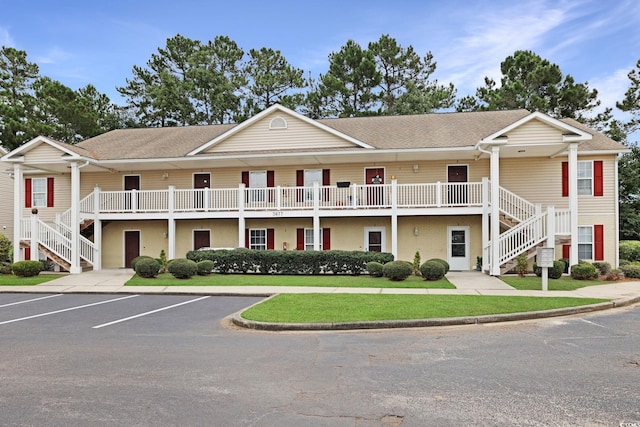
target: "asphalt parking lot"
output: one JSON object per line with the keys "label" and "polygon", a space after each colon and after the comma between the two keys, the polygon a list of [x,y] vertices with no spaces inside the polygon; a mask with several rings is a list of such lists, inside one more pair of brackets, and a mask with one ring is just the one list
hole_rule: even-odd
{"label": "asphalt parking lot", "polygon": [[223,318],[260,300],[255,297],[226,297],[76,294],[0,294],[0,425],[131,426],[183,425],[188,426],[347,426],[352,427],[494,425],[616,425],[640,421],[638,378],[640,366],[640,307],[630,307],[589,315],[510,324],[366,331],[264,332],[234,328]]}

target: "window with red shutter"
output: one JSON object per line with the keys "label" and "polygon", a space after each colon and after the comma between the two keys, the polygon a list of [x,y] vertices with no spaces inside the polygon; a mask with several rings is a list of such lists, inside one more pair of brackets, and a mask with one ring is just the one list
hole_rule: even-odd
{"label": "window with red shutter", "polygon": [[54,207],[54,179],[53,177],[49,177],[48,179],[47,177],[47,202],[46,206],[49,207]]}
{"label": "window with red shutter", "polygon": [[593,226],[594,234],[594,261],[604,261],[604,235],[603,225],[598,224]]}
{"label": "window with red shutter", "polygon": [[568,162],[562,162],[562,197],[568,197],[569,195],[569,177]]}
{"label": "window with red shutter", "polygon": [[594,183],[594,187],[593,196],[603,196],[603,161],[594,161],[593,164]]}
{"label": "window with red shutter", "polygon": [[31,178],[26,178],[25,181],[25,207],[28,208],[32,207],[32,182]]}

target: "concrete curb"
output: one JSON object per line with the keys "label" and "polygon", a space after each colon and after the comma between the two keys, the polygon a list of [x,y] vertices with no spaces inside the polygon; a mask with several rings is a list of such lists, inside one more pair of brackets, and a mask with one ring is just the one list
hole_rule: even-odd
{"label": "concrete curb", "polygon": [[505,322],[574,315],[622,307],[634,304],[640,303],[640,296],[636,296],[607,302],[582,306],[529,312],[476,316],[444,318],[376,321],[326,323],[272,323],[247,320],[242,318],[241,314],[258,303],[232,315],[231,320],[234,325],[249,329],[269,331],[310,331],[333,330],[378,329],[428,327],[464,325]]}

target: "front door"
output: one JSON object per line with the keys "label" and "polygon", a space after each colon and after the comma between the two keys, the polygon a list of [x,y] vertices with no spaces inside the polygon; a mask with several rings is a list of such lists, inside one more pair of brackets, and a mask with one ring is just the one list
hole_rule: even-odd
{"label": "front door", "polygon": [[365,229],[365,247],[367,251],[372,252],[382,252],[385,250],[384,245],[384,240],[383,229]]}
{"label": "front door", "polygon": [[206,188],[210,188],[210,173],[195,173],[194,178],[193,188],[199,191],[194,191],[194,208],[198,209],[202,209],[204,207],[205,191]]}
{"label": "front door", "polygon": [[384,205],[384,187],[375,187],[385,183],[384,178],[384,168],[365,168],[365,184],[371,186],[367,188],[367,205],[371,206]]}
{"label": "front door", "polygon": [[210,247],[210,230],[193,230],[193,237],[194,245],[193,250],[197,250],[204,247]]}
{"label": "front door", "polygon": [[452,226],[447,227],[448,243],[448,262],[452,271],[466,271],[470,270],[469,241],[469,226]]}
{"label": "front door", "polygon": [[[140,175],[124,175],[124,190],[127,191],[136,190],[140,190]],[[133,210],[137,207],[137,202],[134,207],[132,196],[132,193],[125,193],[124,208],[127,212]]]}
{"label": "front door", "polygon": [[133,231],[124,231],[125,249],[125,268],[131,268],[131,261],[140,255],[140,231],[137,230]]}
{"label": "front door", "polygon": [[451,205],[467,205],[467,188],[466,184],[468,181],[468,165],[450,165],[447,172],[448,184],[448,203]]}

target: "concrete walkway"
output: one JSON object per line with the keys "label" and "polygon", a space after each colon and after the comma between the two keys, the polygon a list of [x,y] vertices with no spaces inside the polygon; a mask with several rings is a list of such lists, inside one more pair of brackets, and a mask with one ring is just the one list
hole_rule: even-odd
{"label": "concrete walkway", "polygon": [[0,286],[0,292],[41,293],[116,293],[139,294],[183,294],[206,295],[242,295],[267,296],[279,293],[346,293],[379,294],[487,295],[508,296],[537,296],[599,298],[616,300],[640,297],[640,282],[620,282],[611,284],[581,288],[574,291],[523,291],[517,290],[498,279],[479,272],[448,272],[447,279],[457,287],[455,289],[393,288],[355,288],[319,287],[235,286],[123,286],[135,273],[130,269],[106,269],[98,271],[91,271],[75,275],[69,275],[35,286]]}

